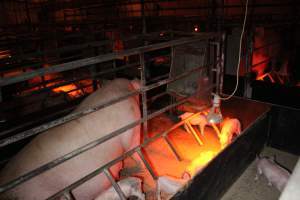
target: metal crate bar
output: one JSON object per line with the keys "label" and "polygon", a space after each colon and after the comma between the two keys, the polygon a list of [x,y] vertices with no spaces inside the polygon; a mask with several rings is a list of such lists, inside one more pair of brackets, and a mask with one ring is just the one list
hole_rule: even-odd
{"label": "metal crate bar", "polygon": [[148,118],[142,118],[119,129],[114,131],[107,135],[89,143],[81,147],[50,162],[39,167],[34,170],[19,177],[0,187],[0,193],[12,188],[38,175],[64,162],[100,144],[108,140],[121,134],[127,130],[132,128],[142,123],[159,115],[172,108],[173,107],[177,106],[187,100],[187,98],[185,98],[179,102],[175,103],[157,111],[149,115]]}
{"label": "metal crate bar", "polygon": [[[144,60],[144,53],[140,53],[139,56],[141,68],[141,84],[142,88],[145,88],[146,86],[146,66]],[[147,95],[146,90],[142,90],[142,95],[141,93],[142,99],[142,116],[147,118],[148,113],[147,110]],[[147,121],[143,123],[143,134],[145,137],[146,139],[148,136],[148,125]]]}
{"label": "metal crate bar", "polygon": [[103,169],[104,173],[109,180],[112,184],[112,185],[118,194],[121,200],[125,200],[127,199],[125,195],[118,184],[117,184],[111,174],[108,170],[109,169],[104,169],[104,171]]}
{"label": "metal crate bar", "polygon": [[126,99],[130,97],[130,96],[137,95],[141,92],[143,91],[147,91],[157,87],[177,80],[185,77],[191,74],[196,71],[201,70],[206,68],[201,66],[193,69],[178,76],[171,79],[162,80],[162,81],[155,83],[145,87],[146,88],[141,88],[141,90],[130,92],[124,96],[117,98],[113,99],[109,102],[103,103],[98,105],[94,107],[85,109],[85,110],[74,113],[72,113],[66,116],[50,122],[39,126],[20,133],[18,134],[5,139],[0,140],[0,147],[6,146],[7,145],[18,141],[35,135],[39,133],[54,127],[73,120],[79,118],[88,114],[96,111],[108,106]]}
{"label": "metal crate bar", "polygon": [[[46,87],[40,89],[26,94],[21,97],[28,96],[30,96],[36,94],[37,94],[45,92],[50,91],[53,89],[70,84],[75,83],[78,81],[86,80],[89,79],[94,78],[91,76],[86,76],[75,79],[70,79],[65,81],[61,83],[56,84],[52,86]],[[124,65],[115,69],[111,69],[102,71],[97,73],[94,73],[93,76],[96,77],[104,74],[121,71],[122,70],[134,67],[138,67],[139,65],[139,63],[131,63],[133,64]],[[41,83],[41,84],[33,86],[31,87],[42,87],[41,85],[45,83]],[[45,84],[47,84],[51,83],[49,80],[48,83]],[[55,80],[54,81],[55,83]]]}
{"label": "metal crate bar", "polygon": [[[0,86],[27,80],[33,77],[50,73],[59,72],[78,68],[89,65],[112,60],[118,56],[141,55],[148,51],[158,50],[162,48],[173,47],[177,45],[183,45],[188,43],[197,42],[213,38],[218,35],[208,35],[204,34],[199,38],[185,38],[162,43],[145,46],[116,53],[113,53],[101,56],[97,56],[54,66],[50,68],[40,69],[33,72],[25,73],[23,75],[15,77],[0,79]],[[146,105],[147,101],[146,96],[143,99],[143,116],[142,118],[127,125],[85,145],[78,148],[71,152],[66,154],[31,171],[7,183],[0,187],[0,193],[4,192],[19,185],[44,172],[102,143],[121,134],[127,130],[132,128],[142,123],[147,123],[147,120],[151,119],[187,101],[190,96],[184,97],[177,102],[171,104],[155,112],[148,115]],[[71,114],[53,121],[23,132],[19,134],[0,141],[0,147],[2,147],[12,143],[37,134],[48,129],[70,121],[81,117],[128,98],[133,95],[144,94],[149,90],[185,77],[195,72],[206,68],[212,65],[208,65],[195,68],[191,70],[173,78],[169,78],[150,85],[146,86],[146,81],[143,75],[141,76],[142,86],[140,90],[131,92],[121,97],[115,98],[108,102]],[[71,194],[71,199],[75,199],[72,195],[72,190],[100,173],[104,172],[119,195],[121,199],[125,199],[125,195],[111,176],[108,170],[108,168],[134,153],[138,154],[149,172],[154,179],[156,179],[156,175],[148,162],[144,157],[141,151],[141,149],[151,142],[155,141],[158,137],[163,137],[178,160],[181,159],[176,150],[167,137],[168,133],[184,124],[183,120],[169,129],[158,134],[151,138],[146,138],[145,142],[101,167],[79,180],[73,183],[47,199],[55,199],[65,194]],[[145,70],[144,57],[142,56],[140,62],[143,74]],[[202,106],[202,110],[208,107],[208,105]],[[188,117],[191,118],[197,114]]]}
{"label": "metal crate bar", "polygon": [[173,152],[175,156],[178,161],[182,161],[182,160],[181,156],[180,156],[171,142],[167,136],[168,135],[164,135],[163,137],[166,142],[170,148],[172,152]]}
{"label": "metal crate bar", "polygon": [[[169,129],[165,131],[163,131],[156,135],[150,138],[147,138],[144,142],[144,143],[128,151],[122,155],[103,166],[99,168],[82,178],[63,189],[47,199],[48,200],[54,200],[62,195],[66,192],[71,191],[95,176],[101,173],[106,169],[110,167],[119,162],[127,157],[132,155],[132,154],[137,152],[142,148],[146,146],[150,143],[156,140],[161,137],[165,137],[172,131],[176,129],[184,124],[184,121],[181,121],[173,126]],[[184,98],[184,99],[177,103],[177,105],[184,103],[187,99],[188,98]],[[197,115],[198,113],[194,114],[186,119],[189,119]],[[202,110],[203,110],[209,107],[203,105]],[[152,169],[151,167],[150,165],[150,169]]]}
{"label": "metal crate bar", "polygon": [[157,177],[148,161],[146,160],[141,151],[141,148],[138,148],[136,151],[146,167],[149,172],[154,180],[157,180]]}
{"label": "metal crate bar", "polygon": [[28,72],[24,73],[20,76],[10,77],[0,79],[0,86],[3,86],[23,81],[30,79],[36,76],[42,76],[46,74],[65,71],[75,69],[82,67],[99,63],[112,60],[118,57],[123,56],[128,56],[138,54],[142,52],[152,51],[160,49],[174,46],[181,45],[188,43],[192,43],[201,41],[213,38],[215,36],[219,36],[216,34],[211,34],[211,35],[202,33],[204,34],[200,38],[200,35],[196,37],[196,36],[192,37],[179,39],[171,41],[159,43],[157,44],[153,44],[146,46],[130,49],[119,52],[112,53],[88,58],[78,60],[52,66],[53,67],[39,69],[32,72]]}

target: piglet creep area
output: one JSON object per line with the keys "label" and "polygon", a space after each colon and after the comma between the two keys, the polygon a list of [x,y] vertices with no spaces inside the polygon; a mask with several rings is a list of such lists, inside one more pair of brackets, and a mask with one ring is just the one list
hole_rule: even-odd
{"label": "piglet creep area", "polygon": [[[270,107],[262,103],[236,98],[232,98],[231,100],[222,102],[221,108],[224,119],[229,118],[236,118],[240,120],[242,127],[242,134],[233,139],[232,143],[222,150],[216,131],[210,126],[205,127],[204,135],[201,135],[199,129],[195,128],[198,135],[204,144],[200,146],[191,133],[186,132],[183,126],[178,127],[168,134],[168,138],[175,148],[182,160],[178,160],[163,138],[155,140],[145,147],[143,152],[158,177],[165,176],[180,180],[185,172],[189,171],[192,177],[181,191],[176,194],[172,199],[218,199],[230,186],[239,176],[255,157],[255,156],[262,148],[267,138],[268,124],[267,113]],[[149,136],[152,137],[161,132],[169,129],[176,124],[174,117],[167,114],[162,114],[157,117],[150,120],[148,126]],[[147,171],[142,169],[137,176],[143,178],[143,189],[146,194],[146,199],[156,199],[156,183]],[[166,199],[162,193],[162,199]]]}

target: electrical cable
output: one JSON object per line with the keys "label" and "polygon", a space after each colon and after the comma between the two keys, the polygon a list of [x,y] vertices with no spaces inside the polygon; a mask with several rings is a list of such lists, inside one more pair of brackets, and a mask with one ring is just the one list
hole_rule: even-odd
{"label": "electrical cable", "polygon": [[244,19],[243,24],[242,30],[240,38],[239,49],[239,54],[237,67],[236,74],[236,85],[234,91],[229,96],[225,97],[220,97],[221,100],[228,100],[232,97],[233,97],[236,92],[238,88],[239,82],[239,72],[241,57],[242,45],[243,37],[245,29],[246,22],[247,18],[248,8],[248,1],[250,0],[246,0],[245,9]]}

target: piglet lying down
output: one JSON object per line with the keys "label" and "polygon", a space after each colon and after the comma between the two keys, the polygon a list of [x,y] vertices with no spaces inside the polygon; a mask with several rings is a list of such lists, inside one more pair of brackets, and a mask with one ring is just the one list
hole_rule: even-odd
{"label": "piglet lying down", "polygon": [[255,178],[255,180],[258,180],[259,175],[263,174],[267,179],[268,181],[268,185],[273,186],[274,186],[281,192],[282,192],[289,179],[290,175],[290,173],[285,169],[277,164],[274,160],[274,159],[266,157],[258,157],[256,158],[257,166],[257,174]]}

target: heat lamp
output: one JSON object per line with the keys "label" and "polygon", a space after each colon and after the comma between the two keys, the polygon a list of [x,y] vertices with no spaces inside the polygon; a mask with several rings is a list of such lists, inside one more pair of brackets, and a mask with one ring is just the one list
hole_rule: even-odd
{"label": "heat lamp", "polygon": [[213,105],[210,110],[207,116],[207,119],[209,123],[216,124],[221,123],[223,120],[222,114],[220,108],[221,99],[219,95],[218,94],[214,94],[213,103]]}

